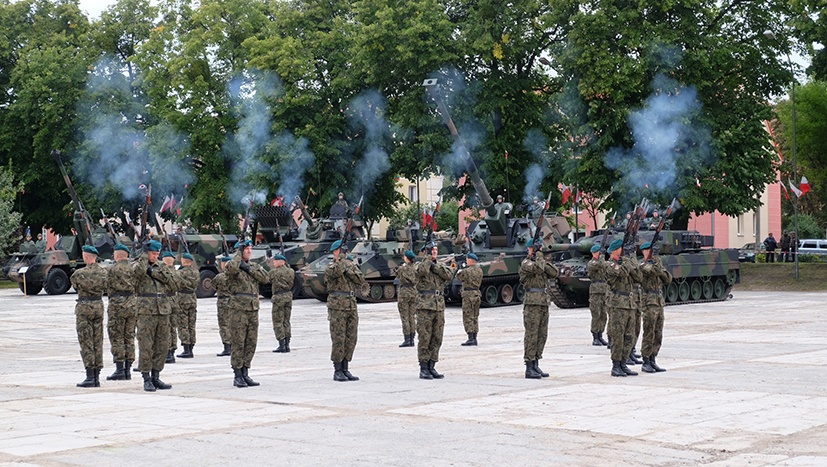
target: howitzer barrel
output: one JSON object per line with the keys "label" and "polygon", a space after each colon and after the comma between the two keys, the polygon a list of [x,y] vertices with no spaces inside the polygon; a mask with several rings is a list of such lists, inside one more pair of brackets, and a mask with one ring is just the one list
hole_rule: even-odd
{"label": "howitzer barrel", "polygon": [[586,254],[589,254],[594,242],[590,241],[582,241],[578,243],[568,244],[554,244],[548,245],[547,250],[554,252],[571,251],[575,251]]}
{"label": "howitzer barrel", "polygon": [[309,230],[311,229],[316,225],[306,206],[302,201],[300,197],[296,196],[295,200],[306,222],[308,223],[307,228]]}

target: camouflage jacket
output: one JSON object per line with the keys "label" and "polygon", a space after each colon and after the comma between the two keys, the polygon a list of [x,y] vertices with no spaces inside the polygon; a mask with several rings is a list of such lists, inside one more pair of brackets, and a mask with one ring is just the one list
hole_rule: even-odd
{"label": "camouflage jacket", "polygon": [[221,272],[213,278],[212,284],[217,294],[218,298],[228,298],[230,295],[227,279],[227,275],[223,272]]}
{"label": "camouflage jacket", "polygon": [[418,294],[416,308],[419,310],[444,311],[445,305],[443,294],[446,283],[452,279],[453,275],[451,268],[444,264],[433,262],[430,257],[426,257],[424,260],[416,265],[417,288]]}
{"label": "camouflage jacket", "polygon": [[610,259],[606,270],[608,283],[612,292],[610,295],[611,304],[612,308],[631,309],[637,308],[634,297],[637,285],[641,278],[641,274],[636,259],[627,257],[621,262]]}
{"label": "camouflage jacket", "polygon": [[133,265],[127,260],[118,261],[108,270],[107,277],[106,287],[110,300],[117,299],[125,300],[134,294],[134,277]]}
{"label": "camouflage jacket", "polygon": [[194,306],[197,302],[195,291],[200,283],[200,272],[193,266],[189,266],[187,267],[182,267],[176,271],[177,284],[178,284],[177,298],[180,304],[186,304],[189,306]]}
{"label": "camouflage jacket", "polygon": [[225,273],[227,277],[228,287],[231,296],[229,305],[231,310],[253,312],[258,311],[259,307],[259,284],[263,284],[268,282],[269,278],[266,271],[260,266],[256,264],[248,263],[250,270],[249,274],[240,268],[242,263],[241,250],[234,256],[235,257],[225,265]]}
{"label": "camouflage jacket", "polygon": [[463,290],[461,294],[466,295],[480,294],[480,288],[483,277],[483,272],[479,265],[475,265],[464,268],[458,271],[457,277],[462,283]]}
{"label": "camouflage jacket", "polygon": [[611,292],[607,280],[607,275],[606,270],[608,266],[608,262],[604,260],[602,256],[599,256],[598,259],[594,259],[590,260],[587,266],[588,275],[591,281],[589,291],[592,294],[605,294]]}
{"label": "camouflage jacket", "polygon": [[98,264],[94,263],[76,271],[71,277],[71,283],[78,293],[79,298],[87,297],[92,298],[96,297],[100,298],[106,289],[107,275],[107,271]]}
{"label": "camouflage jacket", "polygon": [[554,265],[544,259],[542,252],[536,252],[533,260],[529,257],[523,260],[519,270],[519,280],[525,290],[524,305],[530,305],[549,306],[550,302],[550,298],[547,290],[550,280],[557,278],[559,271]]}
{"label": "camouflage jacket", "polygon": [[147,275],[147,269],[149,265],[147,255],[143,254],[134,267],[132,279],[135,285],[134,305],[138,315],[168,315],[172,312],[170,290],[176,290],[174,271],[160,260],[151,265],[152,275]]}
{"label": "camouflage jacket", "polygon": [[280,267],[274,267],[268,272],[272,293],[271,301],[275,304],[280,304],[292,301],[292,290],[295,279],[295,272],[290,266],[284,265]]}
{"label": "camouflage jacket", "polygon": [[397,270],[396,276],[399,280],[400,287],[399,288],[399,297],[405,299],[416,299],[418,295],[416,289],[417,280],[416,271],[416,263],[413,262],[409,264],[407,263],[402,264]]}
{"label": "camouflage jacket", "polygon": [[339,259],[331,262],[325,270],[324,279],[325,286],[329,294],[328,299],[328,309],[344,311],[352,311],[356,310],[356,301],[354,293],[356,287],[361,287],[365,282],[364,277],[361,271],[353,262],[346,259]]}
{"label": "camouflage jacket", "polygon": [[664,306],[665,303],[662,291],[672,280],[672,276],[663,266],[662,259],[658,256],[654,256],[653,259],[640,265],[641,279],[641,304],[645,306]]}

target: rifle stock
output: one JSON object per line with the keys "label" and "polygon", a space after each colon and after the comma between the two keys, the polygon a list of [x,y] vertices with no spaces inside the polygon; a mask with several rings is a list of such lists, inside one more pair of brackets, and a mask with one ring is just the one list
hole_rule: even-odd
{"label": "rifle stock", "polygon": [[118,238],[116,233],[107,216],[102,208],[100,210],[104,221],[107,228],[111,234],[115,243],[118,243]]}
{"label": "rifle stock", "polygon": [[664,216],[662,216],[656,229],[652,241],[652,250],[653,254],[657,254],[659,249],[660,237],[660,233],[664,227],[667,219],[670,218],[679,207],[679,204],[676,198],[673,198],[671,203]]}
{"label": "rifle stock", "polygon": [[218,223],[217,225],[222,241],[222,245],[224,257],[229,255],[229,249],[220,223]]}
{"label": "rifle stock", "polygon": [[617,212],[615,212],[611,221],[605,228],[602,240],[600,246],[600,254],[604,256],[607,251],[608,245],[607,246],[608,236],[610,228],[614,226]]}
{"label": "rifle stock", "polygon": [[541,229],[544,221],[545,214],[550,206],[551,196],[551,191],[549,194],[542,210],[538,218],[533,237],[533,243],[535,244],[537,243],[541,233]]}

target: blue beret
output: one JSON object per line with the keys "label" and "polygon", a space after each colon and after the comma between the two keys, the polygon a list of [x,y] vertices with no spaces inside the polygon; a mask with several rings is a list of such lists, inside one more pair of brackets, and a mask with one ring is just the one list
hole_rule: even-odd
{"label": "blue beret", "polygon": [[246,240],[239,240],[234,246],[235,249],[244,248],[242,247],[252,246],[252,241],[248,239]]}
{"label": "blue beret", "polygon": [[407,250],[404,252],[404,256],[412,260],[415,260],[416,258],[416,257],[415,253],[411,250]]}
{"label": "blue beret", "polygon": [[468,259],[472,259],[476,261],[480,260],[479,259],[478,257],[475,253],[471,252],[473,253],[469,253],[467,256]]}
{"label": "blue beret", "polygon": [[114,246],[114,250],[118,250],[128,252],[130,252],[130,248],[125,245],[121,243],[119,243]]}
{"label": "blue beret", "polygon": [[100,254],[99,253],[97,249],[93,246],[88,245],[84,245],[82,248],[83,252],[90,253],[96,255]]}
{"label": "blue beret", "polygon": [[608,251],[613,251],[618,249],[622,247],[623,243],[623,239],[614,239],[609,246]]}
{"label": "blue beret", "polygon": [[534,239],[532,238],[526,242],[526,247],[533,247],[534,245]]}
{"label": "blue beret", "polygon": [[154,252],[158,252],[162,249],[162,244],[158,241],[157,240],[153,240],[148,243],[147,250],[150,251]]}
{"label": "blue beret", "polygon": [[640,246],[640,249],[641,251],[649,249],[652,247],[651,241],[648,241],[646,242]]}
{"label": "blue beret", "polygon": [[232,260],[233,259],[229,256],[224,256],[220,258],[221,263],[222,262],[228,262]]}
{"label": "blue beret", "polygon": [[186,253],[186,252],[182,254],[182,259],[186,259],[192,261],[194,261],[194,257],[189,253]]}
{"label": "blue beret", "polygon": [[354,259],[354,257],[350,254],[348,254],[346,258],[347,258],[347,260],[353,261]]}
{"label": "blue beret", "polygon": [[600,244],[596,244],[591,247],[590,252],[593,253],[597,252],[600,250],[601,246]]}
{"label": "blue beret", "polygon": [[342,247],[342,240],[336,240],[330,247],[329,251],[332,252]]}
{"label": "blue beret", "polygon": [[281,260],[286,262],[287,261],[286,257],[280,254],[277,254],[273,256],[274,261],[275,260]]}
{"label": "blue beret", "polygon": [[161,255],[162,258],[171,257],[175,258],[175,254],[170,251],[164,251]]}

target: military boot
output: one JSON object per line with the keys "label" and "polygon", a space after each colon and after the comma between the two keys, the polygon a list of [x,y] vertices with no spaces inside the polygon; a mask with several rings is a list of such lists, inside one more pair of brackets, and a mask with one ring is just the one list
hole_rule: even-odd
{"label": "military boot", "polygon": [[192,350],[193,346],[192,344],[182,344],[184,351],[180,354],[176,356],[179,358],[193,358],[194,354],[193,356]]}
{"label": "military boot", "polygon": [[101,369],[95,369],[94,374],[94,387],[100,387],[100,375]]}
{"label": "military boot", "polygon": [[413,346],[413,343],[409,334],[405,334],[407,335],[404,335],[403,343],[399,345],[400,348],[409,347]]}
{"label": "military boot", "polygon": [[347,376],[343,373],[342,368],[342,361],[338,362],[334,362],[334,371],[333,380],[339,382],[343,382],[348,381]]}
{"label": "military boot", "polygon": [[654,373],[657,371],[651,366],[651,362],[649,357],[644,356],[643,359],[643,363],[641,369],[643,372],[650,373]]}
{"label": "military boot", "polygon": [[116,368],[115,372],[111,375],[106,377],[106,380],[125,380],[126,376],[124,370],[124,362],[115,362]]}
{"label": "military boot", "polygon": [[163,381],[159,379],[160,371],[158,370],[152,370],[151,375],[151,380],[156,389],[163,390],[167,390],[172,388],[172,385],[167,384],[163,382]]}
{"label": "military boot", "polygon": [[435,369],[435,363],[437,363],[433,360],[429,360],[428,365],[429,371],[435,380],[436,379],[443,379],[445,375],[438,373]]}
{"label": "military boot", "polygon": [[543,377],[549,377],[549,374],[541,370],[538,365],[539,364],[539,360],[538,359],[533,361],[533,366],[536,372],[540,374]]}
{"label": "military boot", "polygon": [[145,391],[150,392],[154,392],[157,390],[152,382],[151,377],[149,372],[142,372],[143,383],[143,387]]}
{"label": "military boot", "polygon": [[597,339],[600,341],[601,345],[605,346],[609,345],[607,341],[603,339],[602,332],[598,332],[597,335]]}
{"label": "military boot", "polygon": [[290,345],[291,337],[287,337],[285,340],[285,352],[287,353],[291,352]]}
{"label": "military boot", "polygon": [[346,360],[342,360],[342,372],[346,377],[349,381],[357,381],[360,379],[349,372],[348,367],[349,362]]}
{"label": "military boot", "polygon": [[286,339],[278,339],[279,345],[277,349],[273,350],[274,353],[286,353]]}
{"label": "military boot", "polygon": [[258,386],[261,384],[249,378],[248,371],[249,370],[246,366],[241,369],[241,374],[244,381],[248,387],[253,387]]}
{"label": "military boot", "polygon": [[[641,358],[641,354],[637,352],[635,347],[632,348],[631,354],[635,359],[639,359]],[[640,363],[642,362],[637,362]]]}
{"label": "military boot", "polygon": [[422,379],[431,380],[434,378],[433,377],[430,372],[429,367],[429,362],[427,361],[421,361],[419,362],[420,366],[420,371],[419,378]]}
{"label": "military boot", "polygon": [[94,375],[95,370],[92,368],[86,368],[86,379],[80,383],[75,386],[86,388],[95,387],[95,382]]}
{"label": "military boot", "polygon": [[612,361],[613,364],[611,372],[611,376],[616,377],[626,377],[627,375],[622,369],[620,365],[620,361]]}
{"label": "military boot", "polygon": [[597,333],[593,332],[592,333],[591,332],[593,339],[592,345],[595,346],[601,346],[603,345],[599,339]]}
{"label": "military boot", "polygon": [[628,368],[628,367],[625,361],[621,360],[620,363],[620,367],[621,369],[626,375],[630,376],[634,376],[638,375],[638,373]]}
{"label": "military boot", "polygon": [[651,355],[650,360],[650,364],[653,369],[657,372],[664,372],[667,370],[666,369],[659,367],[656,362],[656,357]]}
{"label": "military boot", "polygon": [[634,349],[633,349],[629,356],[627,361],[627,365],[634,365],[643,363],[640,359],[640,355],[635,355],[635,353]]}
{"label": "military boot", "polygon": [[476,340],[474,336],[474,333],[467,333],[468,337],[468,338],[465,342],[461,343],[461,346],[475,346],[477,345]]}
{"label": "military boot", "polygon": [[542,375],[534,368],[534,361],[529,361],[524,364],[526,365],[525,376],[526,379],[541,379]]}
{"label": "military boot", "polygon": [[244,388],[249,387],[243,377],[241,368],[233,368],[234,374],[233,386],[240,388]]}
{"label": "military boot", "polygon": [[133,362],[128,360],[127,359],[124,363],[124,379],[127,380],[131,380],[131,373],[130,369]]}
{"label": "military boot", "polygon": [[219,353],[215,355],[217,356],[230,356],[231,354],[231,344],[225,344],[227,343],[223,344],[223,351]]}
{"label": "military boot", "polygon": [[168,364],[175,363],[175,356],[173,348],[167,351],[169,352],[168,353],[165,362],[166,363]]}

